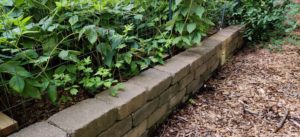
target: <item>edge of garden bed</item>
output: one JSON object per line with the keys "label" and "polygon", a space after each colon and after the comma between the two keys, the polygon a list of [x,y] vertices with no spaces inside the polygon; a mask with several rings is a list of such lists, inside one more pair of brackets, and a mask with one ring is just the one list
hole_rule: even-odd
{"label": "edge of garden bed", "polygon": [[235,51],[241,47],[244,43],[242,31],[244,30],[244,26],[229,26],[208,38],[203,41],[200,45],[186,50],[167,60],[164,65],[159,65],[149,69],[134,77],[128,81],[123,83],[126,88],[119,92],[118,97],[113,97],[109,95],[109,91],[100,92],[95,98],[85,100],[78,103],[55,114],[46,121],[39,122],[21,130],[9,137],[97,137],[118,137],[122,136],[131,137],[148,136],[148,131],[164,120],[178,104],[182,103],[188,100],[189,96],[195,93],[219,66],[223,65],[229,57],[233,55]]}

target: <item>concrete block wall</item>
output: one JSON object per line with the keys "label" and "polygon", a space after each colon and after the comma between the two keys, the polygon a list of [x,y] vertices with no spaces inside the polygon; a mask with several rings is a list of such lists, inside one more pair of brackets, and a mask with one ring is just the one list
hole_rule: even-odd
{"label": "concrete block wall", "polygon": [[163,121],[172,111],[179,104],[184,102],[193,94],[198,91],[203,84],[219,66],[224,64],[229,57],[239,48],[243,45],[243,39],[242,34],[243,26],[229,26],[216,34],[206,39],[199,45],[189,49],[167,60],[164,65],[158,65],[143,72],[137,76],[124,83],[125,88],[119,92],[118,97],[113,97],[109,95],[109,91],[102,92],[94,98],[85,100],[64,110],[55,114],[46,121],[37,123],[24,129],[10,136],[13,137],[141,137],[147,137],[150,129]]}

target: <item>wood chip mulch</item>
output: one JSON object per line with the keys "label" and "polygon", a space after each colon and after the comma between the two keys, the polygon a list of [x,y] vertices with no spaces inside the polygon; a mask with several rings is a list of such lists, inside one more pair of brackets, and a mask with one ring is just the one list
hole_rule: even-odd
{"label": "wood chip mulch", "polygon": [[271,52],[266,49],[254,49],[247,48],[238,53],[233,59],[219,70],[216,75],[207,82],[196,97],[188,102],[190,103],[170,116],[170,118],[160,127],[155,136],[164,137],[218,137],[227,136],[248,137],[252,136],[267,137],[274,136],[283,137],[289,136],[300,137],[300,48],[295,46],[288,45],[283,47],[282,51],[278,52]]}

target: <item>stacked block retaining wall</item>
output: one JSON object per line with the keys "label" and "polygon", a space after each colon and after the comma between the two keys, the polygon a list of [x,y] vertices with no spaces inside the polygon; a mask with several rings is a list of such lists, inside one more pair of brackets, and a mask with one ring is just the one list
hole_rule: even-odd
{"label": "stacked block retaining wall", "polygon": [[198,91],[203,84],[219,66],[223,65],[230,56],[243,45],[243,37],[241,32],[244,27],[240,26],[229,26],[216,34],[206,39],[199,45],[189,49],[167,60],[164,65],[159,65],[149,69],[136,76],[124,83],[125,88],[119,92],[118,97],[113,97],[109,95],[109,91],[102,92],[94,98],[85,100],[77,104],[63,110],[55,114],[46,121],[37,123],[23,129],[17,133],[10,136],[13,137],[141,137],[146,137],[149,133],[149,129],[151,129],[163,121],[177,105],[184,102],[193,94]]}

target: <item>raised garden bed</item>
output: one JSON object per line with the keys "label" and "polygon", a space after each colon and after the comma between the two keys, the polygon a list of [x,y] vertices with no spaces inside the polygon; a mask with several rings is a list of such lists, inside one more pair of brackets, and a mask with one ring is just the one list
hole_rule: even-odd
{"label": "raised garden bed", "polygon": [[231,56],[235,51],[243,45],[243,37],[240,32],[244,28],[241,26],[231,26],[220,31],[216,34],[203,41],[201,45],[189,49],[167,60],[165,64],[153,67],[143,72],[139,75],[123,83],[125,87],[118,95],[118,97],[111,97],[109,91],[105,91],[99,94],[94,98],[88,99],[81,102],[59,112],[52,116],[47,121],[39,122],[24,129],[10,136],[15,137],[25,137],[29,136],[34,137],[65,137],[69,136],[76,137],[92,137],[96,136],[103,137],[109,136],[111,137],[126,136],[130,137],[143,136],[148,136],[148,132],[155,128],[157,124],[161,123],[165,117],[169,115],[172,110],[179,104],[186,101],[190,95],[194,94],[219,66],[224,64],[227,58]]}

